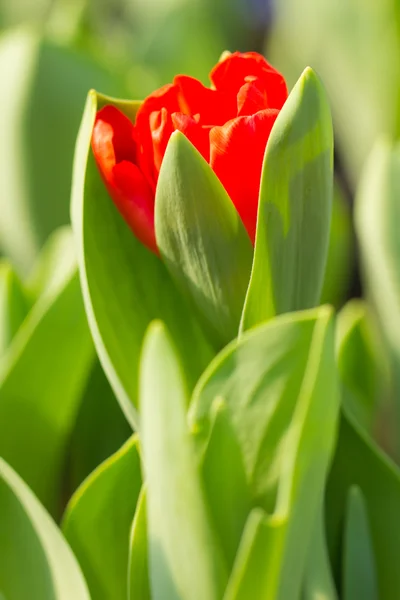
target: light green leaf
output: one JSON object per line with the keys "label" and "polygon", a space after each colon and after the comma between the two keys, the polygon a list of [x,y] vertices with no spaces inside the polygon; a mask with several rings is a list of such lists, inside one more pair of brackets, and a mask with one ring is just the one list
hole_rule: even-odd
{"label": "light green leaf", "polygon": [[228,566],[232,567],[246,520],[252,506],[251,492],[247,480],[239,443],[229,418],[226,403],[223,399],[217,397],[212,405],[211,414],[212,426],[202,461],[202,476],[207,502],[213,522],[214,529],[218,533]]}
{"label": "light green leaf", "polygon": [[189,385],[193,385],[212,355],[212,351],[206,342],[190,310],[175,288],[161,260],[141,244],[135,237],[118,212],[109,196],[98,172],[90,148],[91,135],[97,108],[110,103],[116,105],[132,118],[140,103],[119,102],[90,92],[77,143],[74,167],[72,209],[73,228],[77,240],[81,282],[89,323],[101,363],[125,414],[132,427],[138,427],[137,400],[138,364],[143,336],[150,321],[155,318],[162,318],[170,328],[179,350]]}
{"label": "light green leaf", "polygon": [[[242,598],[257,597],[274,600],[296,598],[300,592],[312,526],[322,497],[326,475],[334,445],[339,398],[335,370],[332,312],[327,306],[306,312],[280,317],[243,335],[240,341],[232,343],[211,364],[202,377],[194,393],[189,415],[192,428],[205,438],[210,425],[210,412],[216,398],[223,398],[234,434],[239,443],[247,480],[251,493],[253,503],[266,509],[251,514],[247,522],[226,595],[229,600]],[[266,578],[254,577],[259,568],[261,560]]]}
{"label": "light green leaf", "polygon": [[26,316],[30,307],[30,301],[18,276],[8,262],[4,261],[0,263],[0,356],[4,354]]}
{"label": "light green leaf", "polygon": [[69,222],[68,211],[70,192],[70,177],[75,137],[85,96],[92,85],[117,93],[121,91],[113,77],[92,60],[70,49],[45,41],[40,27],[25,27],[5,32],[0,39],[0,79],[7,82],[7,94],[2,95],[0,115],[0,179],[2,183],[0,193],[0,247],[18,269],[27,272],[35,261],[41,246],[55,228]]}
{"label": "light green leaf", "polygon": [[127,594],[127,582],[130,528],[133,519],[142,481],[137,439],[133,436],[123,447],[95,470],[76,492],[69,503],[63,523],[63,531],[77,558],[85,575],[91,594],[95,599],[125,598]]}
{"label": "light green leaf", "polygon": [[140,393],[142,424],[141,432],[147,489],[147,503],[150,583],[153,599],[158,600],[220,600],[226,583],[227,574],[223,563],[222,552],[217,542],[207,511],[202,489],[200,474],[196,463],[193,444],[187,427],[185,409],[188,398],[176,352],[163,325],[158,322],[151,325],[145,341],[141,366]]}
{"label": "light green leaf", "polygon": [[314,72],[309,67],[303,73],[280,112],[271,132],[266,148],[261,183],[256,239],[253,267],[241,324],[244,330],[282,313],[316,306],[319,302],[327,255],[331,214],[333,175],[333,135],[329,106],[323,86]]}
{"label": "light green leaf", "polygon": [[56,235],[69,237],[69,242],[64,248],[68,258],[58,264],[57,283],[49,288],[37,301],[15,336],[9,349],[0,362],[0,454],[16,469],[51,512],[59,511],[59,497],[66,446],[76,414],[87,375],[93,359],[93,347],[85,316],[74,257],[73,239],[70,233],[63,231]]}
{"label": "light green leaf", "polygon": [[89,592],[78,564],[71,550],[53,521],[21,478],[0,458],[0,587],[1,592],[7,600],[27,598],[49,600],[90,600]]}
{"label": "light green leaf", "polygon": [[326,497],[327,511],[327,539],[336,574],[340,573],[342,561],[342,527],[346,512],[349,489],[355,485],[360,488],[363,495],[368,516],[371,539],[375,557],[378,580],[378,596],[380,600],[391,600],[400,596],[400,571],[398,565],[398,558],[400,550],[400,516],[398,508],[400,504],[400,473],[398,468],[380,451],[351,415],[345,413],[341,420],[336,451],[329,479]]}
{"label": "light green leaf", "polygon": [[378,600],[378,593],[374,553],[371,540],[365,503],[362,492],[358,487],[354,486],[348,492],[347,510],[344,537],[343,578],[343,600]]}
{"label": "light green leaf", "polygon": [[157,186],[155,213],[156,237],[161,255],[177,286],[190,298],[211,333],[213,339],[222,346],[236,337],[251,270],[253,251],[250,239],[232,202],[219,180],[203,157],[182,133],[176,131],[171,137],[164,157]]}
{"label": "light green leaf", "polygon": [[135,514],[131,529],[128,571],[128,600],[151,600],[149,581],[148,564],[147,516],[146,505],[146,488],[143,486],[138,500]]}

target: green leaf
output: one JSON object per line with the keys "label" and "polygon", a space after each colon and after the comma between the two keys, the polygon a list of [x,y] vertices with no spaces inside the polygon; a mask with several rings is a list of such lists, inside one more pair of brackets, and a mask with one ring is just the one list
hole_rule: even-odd
{"label": "green leaf", "polygon": [[148,562],[147,518],[146,501],[146,488],[143,486],[139,497],[131,530],[128,572],[128,600],[151,600],[151,596],[149,583]]}
{"label": "green leaf", "polygon": [[203,493],[199,470],[195,459],[194,446],[187,427],[185,409],[187,401],[187,394],[177,355],[162,323],[156,322],[150,328],[145,340],[141,367],[140,394],[142,425],[141,433],[147,488],[147,503],[150,581],[152,596],[155,600],[205,600],[220,600],[226,583],[227,574],[223,563],[222,554],[209,519]]}
{"label": "green leaf", "polygon": [[142,481],[137,439],[133,436],[121,449],[96,469],[75,493],[68,506],[63,523],[63,531],[83,569],[92,597],[97,599],[122,598],[127,597],[127,584],[128,562],[130,528],[134,516]]}
{"label": "green leaf", "polygon": [[343,579],[343,600],[379,600],[374,553],[371,540],[365,503],[362,492],[357,486],[351,487],[348,494],[347,509],[344,538]]}
{"label": "green leaf", "polygon": [[100,364],[96,357],[90,371],[70,438],[68,456],[68,466],[69,484],[64,487],[74,492],[82,482],[93,470],[114,453],[126,442],[132,432],[131,428],[125,418],[105,376]]}
{"label": "green leaf", "polygon": [[72,235],[66,231],[61,231],[58,235],[64,238],[66,256],[58,265],[58,272],[53,285],[48,288],[35,304],[15,336],[9,349],[0,363],[0,453],[19,473],[52,513],[59,510],[59,497],[66,446],[77,411],[88,372],[93,359],[93,347],[86,320],[75,262]]}
{"label": "green leaf", "polygon": [[349,200],[342,191],[339,183],[335,180],[332,209],[332,215],[330,231],[328,254],[323,286],[321,294],[321,304],[332,304],[336,307],[341,307],[347,298],[352,281],[355,262],[355,250],[353,226]]}
{"label": "green leaf", "polygon": [[138,364],[143,336],[150,321],[155,318],[163,319],[171,331],[180,353],[189,385],[193,385],[213,354],[190,310],[175,288],[161,260],[141,244],[135,237],[118,212],[108,194],[96,167],[90,148],[91,135],[97,109],[104,104],[114,103],[132,119],[140,103],[119,102],[90,92],[77,143],[74,166],[72,208],[73,227],[77,240],[81,282],[89,323],[100,360],[117,398],[130,424],[134,428],[138,426],[137,402]]}
{"label": "green leaf", "polygon": [[348,410],[367,431],[372,432],[382,386],[382,374],[380,360],[378,353],[379,348],[371,322],[371,318],[366,306],[361,300],[351,300],[339,313],[337,325],[337,355],[338,367],[342,388],[343,402]]}
{"label": "green leaf", "polygon": [[211,414],[212,425],[201,465],[202,469],[201,473],[204,484],[204,490],[215,530],[219,536],[228,566],[232,567],[241,535],[249,512],[252,506],[251,492],[248,485],[239,443],[231,424],[226,403],[223,399],[217,397],[212,405]]}
{"label": "green leaf", "polygon": [[321,499],[320,507],[314,523],[312,536],[308,552],[308,557],[303,586],[303,593],[302,600],[337,600],[338,596],[336,591],[330,564],[326,540],[325,529],[325,524],[323,504],[323,499]]}
{"label": "green leaf", "polygon": [[157,243],[162,257],[179,289],[189,297],[211,333],[212,339],[222,346],[236,337],[251,270],[253,251],[250,239],[232,202],[219,180],[203,157],[182,133],[176,131],[171,137],[164,157],[157,186],[155,213],[155,220]]}
{"label": "green leaf", "polygon": [[86,91],[94,86],[116,93],[121,91],[114,78],[93,60],[68,48],[53,44],[44,39],[40,27],[25,27],[9,31],[0,37],[0,79],[7,82],[7,94],[2,95],[0,115],[0,179],[2,183],[0,194],[0,208],[2,216],[0,223],[0,247],[18,269],[27,272],[34,262],[43,243],[55,228],[69,222],[68,210],[70,193],[70,176],[75,139]]}
{"label": "green leaf", "polygon": [[[258,510],[249,515],[226,595],[228,600],[253,597],[277,600],[297,597],[300,592],[312,526],[322,497],[326,475],[334,445],[339,398],[335,370],[332,312],[327,306],[314,310],[280,317],[243,335],[239,342],[232,343],[213,361],[202,377],[194,393],[189,415],[192,428],[206,440],[210,423],[211,410],[216,398],[222,398],[226,406],[233,433],[238,441],[253,504],[264,508],[266,512]],[[255,577],[262,561],[265,578]],[[226,459],[221,468],[228,469]]]}
{"label": "green leaf", "polygon": [[30,307],[30,302],[19,278],[11,266],[8,262],[4,261],[0,263],[0,356],[2,356],[9,346],[17,331],[27,315]]}
{"label": "green leaf", "polygon": [[400,550],[400,473],[398,468],[377,448],[368,435],[364,432],[351,415],[345,413],[341,420],[336,451],[329,479],[326,497],[327,511],[327,537],[336,576],[340,573],[342,560],[342,527],[345,516],[349,489],[355,485],[359,487],[364,497],[375,558],[378,581],[378,596],[380,600],[391,600],[400,596],[400,571],[398,567],[398,558]]}
{"label": "green leaf", "polygon": [[51,600],[90,600],[89,593],[78,564],[71,550],[57,527],[48,514],[21,478],[0,458],[0,575],[0,593],[8,600],[20,598],[32,598]]}
{"label": "green leaf", "polygon": [[331,212],[333,177],[333,135],[329,106],[323,86],[314,72],[309,67],[303,73],[280,112],[271,132],[266,148],[261,183],[256,239],[253,267],[242,319],[242,328],[247,329],[282,313],[316,306],[319,302],[324,275],[328,247]]}
{"label": "green leaf", "polygon": [[356,230],[360,246],[365,279],[368,293],[377,313],[386,338],[396,355],[400,356],[400,293],[400,240],[397,229],[397,224],[400,218],[400,206],[398,200],[400,192],[400,144],[394,147],[382,142],[377,144],[368,161],[357,193],[355,215]]}

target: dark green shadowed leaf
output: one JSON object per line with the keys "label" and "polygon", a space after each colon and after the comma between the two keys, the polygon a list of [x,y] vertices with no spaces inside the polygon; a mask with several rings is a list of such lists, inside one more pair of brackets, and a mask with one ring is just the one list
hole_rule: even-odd
{"label": "dark green shadowed leaf", "polygon": [[343,565],[343,600],[379,600],[374,552],[370,535],[368,517],[362,491],[355,486],[349,489],[343,546],[344,550]]}
{"label": "dark green shadowed leaf", "polygon": [[20,477],[0,457],[0,590],[6,600],[28,599],[53,600],[90,600],[89,593],[78,563],[71,550],[61,533],[46,511]]}
{"label": "dark green shadowed leaf", "polygon": [[191,298],[201,317],[219,346],[223,346],[237,335],[243,305],[250,275],[253,250],[249,237],[233,204],[219,180],[203,157],[182,133],[176,132],[171,136],[163,161],[157,186],[155,219],[157,243],[164,261],[178,287]]}
{"label": "dark green shadowed leaf", "polygon": [[[196,387],[189,413],[189,419],[200,445],[206,440],[212,419],[212,408],[221,398],[226,409],[225,423],[230,423],[231,438],[237,441],[252,505],[263,507],[249,513],[242,536],[232,536],[230,552],[237,554],[226,595],[227,600],[261,597],[270,600],[294,598],[300,593],[313,523],[322,498],[327,471],[334,445],[339,397],[335,369],[332,312],[328,307],[280,317],[243,335],[239,342],[232,343],[211,363]],[[215,504],[210,512],[218,508],[218,480],[214,478],[214,491],[207,490],[208,501]],[[220,467],[226,470],[230,467],[227,454]],[[232,452],[231,460],[238,462]]]}
{"label": "dark green shadowed leaf", "polygon": [[151,325],[145,340],[141,366],[140,390],[141,416],[142,421],[141,438],[145,473],[147,485],[147,509],[150,585],[153,600],[220,600],[227,581],[227,575],[220,548],[210,521],[203,493],[200,474],[195,457],[195,449],[187,427],[186,412],[187,395],[181,370],[176,352],[164,327],[159,321]]}
{"label": "dark green shadowed leaf", "polygon": [[336,338],[338,367],[342,388],[343,402],[347,409],[366,430],[372,433],[380,396],[383,388],[383,367],[380,355],[380,350],[371,319],[371,315],[367,308],[366,304],[359,300],[351,300],[339,313],[337,325],[337,340]]}
{"label": "dark green shadowed leaf", "polygon": [[326,498],[327,516],[327,539],[336,577],[340,577],[342,562],[342,548],[343,526],[346,513],[349,490],[354,486],[359,487],[363,496],[368,516],[369,526],[375,557],[379,600],[391,600],[400,597],[400,573],[398,561],[400,550],[400,470],[377,447],[349,413],[345,412],[341,420],[336,450],[328,482]]}
{"label": "dark green shadowed leaf", "polygon": [[137,240],[118,212],[109,196],[98,172],[90,147],[91,134],[97,109],[105,104],[111,103],[123,110],[132,119],[139,104],[117,101],[90,92],[77,143],[74,166],[72,205],[72,219],[78,247],[78,256],[82,287],[89,323],[100,360],[118,400],[131,426],[138,427],[137,400],[138,364],[143,336],[150,321],[155,318],[161,318],[166,322],[176,342],[182,361],[189,386],[192,387],[213,354],[189,308],[174,286],[162,261]]}
{"label": "dark green shadowed leaf", "polygon": [[112,598],[127,598],[127,583],[130,530],[142,483],[140,459],[137,439],[133,436],[120,450],[108,459],[91,474],[73,496],[67,509],[63,524],[63,531],[77,558],[85,575],[92,597],[101,600]]}
{"label": "dark green shadowed leaf", "polygon": [[242,326],[244,330],[282,313],[312,307],[318,305],[323,281],[328,247],[331,213],[333,178],[333,137],[330,110],[323,86],[314,72],[309,67],[304,72],[289,96],[274,125],[267,144],[261,182],[255,250],[252,273],[242,319]]}

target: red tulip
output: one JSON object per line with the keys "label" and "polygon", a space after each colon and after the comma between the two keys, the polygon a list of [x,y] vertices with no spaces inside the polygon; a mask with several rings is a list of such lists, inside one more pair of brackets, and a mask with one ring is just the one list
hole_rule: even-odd
{"label": "red tulip", "polygon": [[254,243],[262,162],[267,141],[274,122],[287,97],[287,89],[284,78],[259,53],[235,53],[227,56],[213,68],[210,74],[212,87],[208,88],[194,78],[182,75],[175,77],[173,83],[164,86],[146,98],[139,110],[134,124],[114,106],[106,106],[97,113],[92,139],[92,147],[98,167],[112,199],[134,233],[148,248],[157,253],[154,229],[154,199],[158,176],[168,141],[172,132],[178,130],[185,134],[210,165],[226,189]]}

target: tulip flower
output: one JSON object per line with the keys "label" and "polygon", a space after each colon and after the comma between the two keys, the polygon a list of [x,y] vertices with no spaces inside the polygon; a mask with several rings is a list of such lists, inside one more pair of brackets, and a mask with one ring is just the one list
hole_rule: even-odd
{"label": "tulip flower", "polygon": [[151,250],[158,253],[154,230],[154,201],[159,172],[170,136],[176,130],[182,132],[204,157],[218,177],[234,204],[253,243],[255,238],[260,181],[264,151],[274,122],[287,97],[287,88],[284,78],[260,55],[254,52],[236,53],[226,54],[210,73],[211,87],[205,87],[200,81],[185,75],[176,76],[172,84],[167,84],[147,97],[142,104],[133,123],[115,107],[107,105],[98,111],[92,137],[92,146],[96,162],[111,198],[137,238]]}

